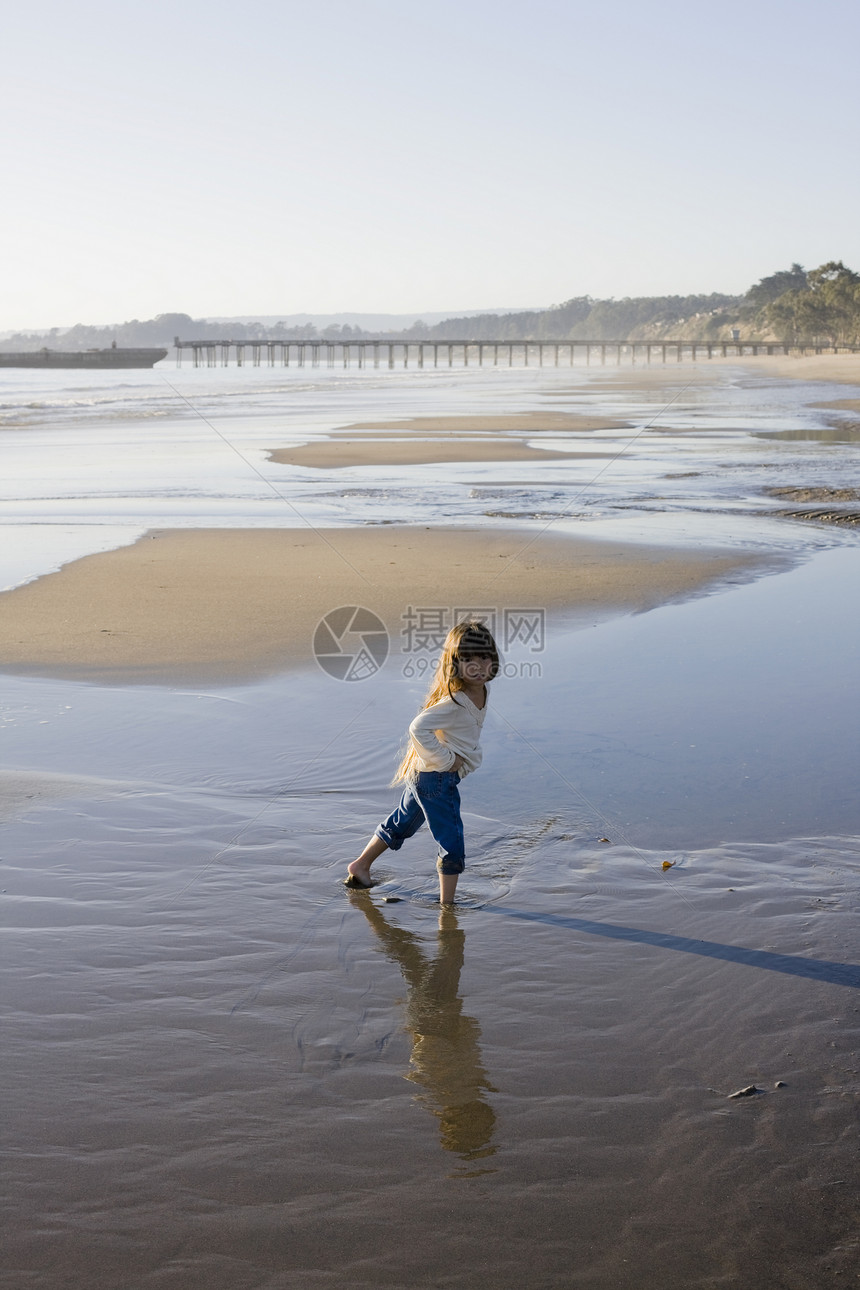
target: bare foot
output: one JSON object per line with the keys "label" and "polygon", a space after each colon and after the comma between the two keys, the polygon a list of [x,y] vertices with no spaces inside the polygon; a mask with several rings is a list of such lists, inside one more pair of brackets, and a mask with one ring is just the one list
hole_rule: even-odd
{"label": "bare foot", "polygon": [[367,889],[371,887],[372,883],[370,873],[370,865],[366,863],[362,864],[358,859],[348,865],[348,876],[344,884],[350,887]]}
{"label": "bare foot", "polygon": [[359,856],[348,865],[348,877],[345,881],[346,886],[361,888],[369,888],[373,885],[370,874],[370,868],[376,858],[388,849],[388,845],[374,834]]}

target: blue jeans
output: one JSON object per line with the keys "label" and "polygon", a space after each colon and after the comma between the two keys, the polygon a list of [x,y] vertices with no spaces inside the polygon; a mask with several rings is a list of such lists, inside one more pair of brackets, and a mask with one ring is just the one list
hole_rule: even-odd
{"label": "blue jeans", "polygon": [[397,808],[376,830],[375,834],[393,850],[399,850],[405,840],[418,831],[426,821],[431,833],[439,848],[437,868],[441,874],[453,875],[462,873],[465,867],[463,826],[460,814],[459,777],[456,772],[420,771],[415,780],[407,784]]}

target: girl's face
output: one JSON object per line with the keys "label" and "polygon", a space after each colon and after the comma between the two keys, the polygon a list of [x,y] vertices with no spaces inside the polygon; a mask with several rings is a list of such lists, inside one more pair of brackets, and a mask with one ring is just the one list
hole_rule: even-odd
{"label": "girl's face", "polygon": [[458,673],[461,680],[465,682],[475,684],[486,683],[492,678],[494,667],[494,661],[492,656],[488,654],[473,654],[466,657],[459,657],[457,665]]}

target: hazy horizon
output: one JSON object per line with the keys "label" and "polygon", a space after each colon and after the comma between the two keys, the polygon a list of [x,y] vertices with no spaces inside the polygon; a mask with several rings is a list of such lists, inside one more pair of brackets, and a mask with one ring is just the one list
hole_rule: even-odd
{"label": "hazy horizon", "polygon": [[0,329],[9,332],[154,317],[171,299],[192,317],[274,317],[283,303],[291,314],[457,315],[484,311],[476,300],[546,301],[542,309],[570,298],[741,293],[759,278],[798,260],[809,268],[832,258],[860,263],[859,185],[854,124],[860,93],[854,68],[860,9],[825,0],[813,11],[797,0],[728,0],[717,12],[663,0],[646,7],[627,0],[607,11],[571,0],[535,0],[528,12],[479,0],[464,6],[441,0],[429,12],[382,0],[315,6],[264,0],[247,17],[221,3],[152,1],[143,12],[101,0],[47,1],[6,14],[3,104],[10,128],[1,144],[6,194],[0,225],[7,254],[2,276]]}
{"label": "hazy horizon", "polygon": [[[302,311],[291,313],[247,314],[228,314],[218,313],[200,317],[193,320],[210,323],[220,322],[229,323],[284,323],[291,325],[307,322],[317,326],[336,324],[370,325],[378,320],[398,322],[407,327],[416,320],[431,323],[459,316],[465,317],[492,314],[502,314],[543,310],[552,306],[536,305],[457,310],[396,313],[348,311],[317,313]],[[78,325],[99,328],[119,326],[136,320],[130,318],[106,320],[77,319],[74,323],[54,324],[23,328],[5,328],[0,331],[0,338],[26,333],[45,334],[53,330],[64,332]],[[188,312],[183,310],[159,310],[153,317]]]}

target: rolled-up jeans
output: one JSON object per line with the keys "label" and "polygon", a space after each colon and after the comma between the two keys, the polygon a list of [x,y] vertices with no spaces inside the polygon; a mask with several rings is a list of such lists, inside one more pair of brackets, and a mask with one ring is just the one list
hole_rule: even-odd
{"label": "rolled-up jeans", "polygon": [[463,827],[460,812],[459,777],[456,772],[423,771],[407,784],[397,808],[391,814],[376,830],[375,834],[393,850],[399,850],[405,840],[415,834],[426,821],[430,831],[439,848],[437,868],[441,874],[453,875],[462,873],[465,867]]}

